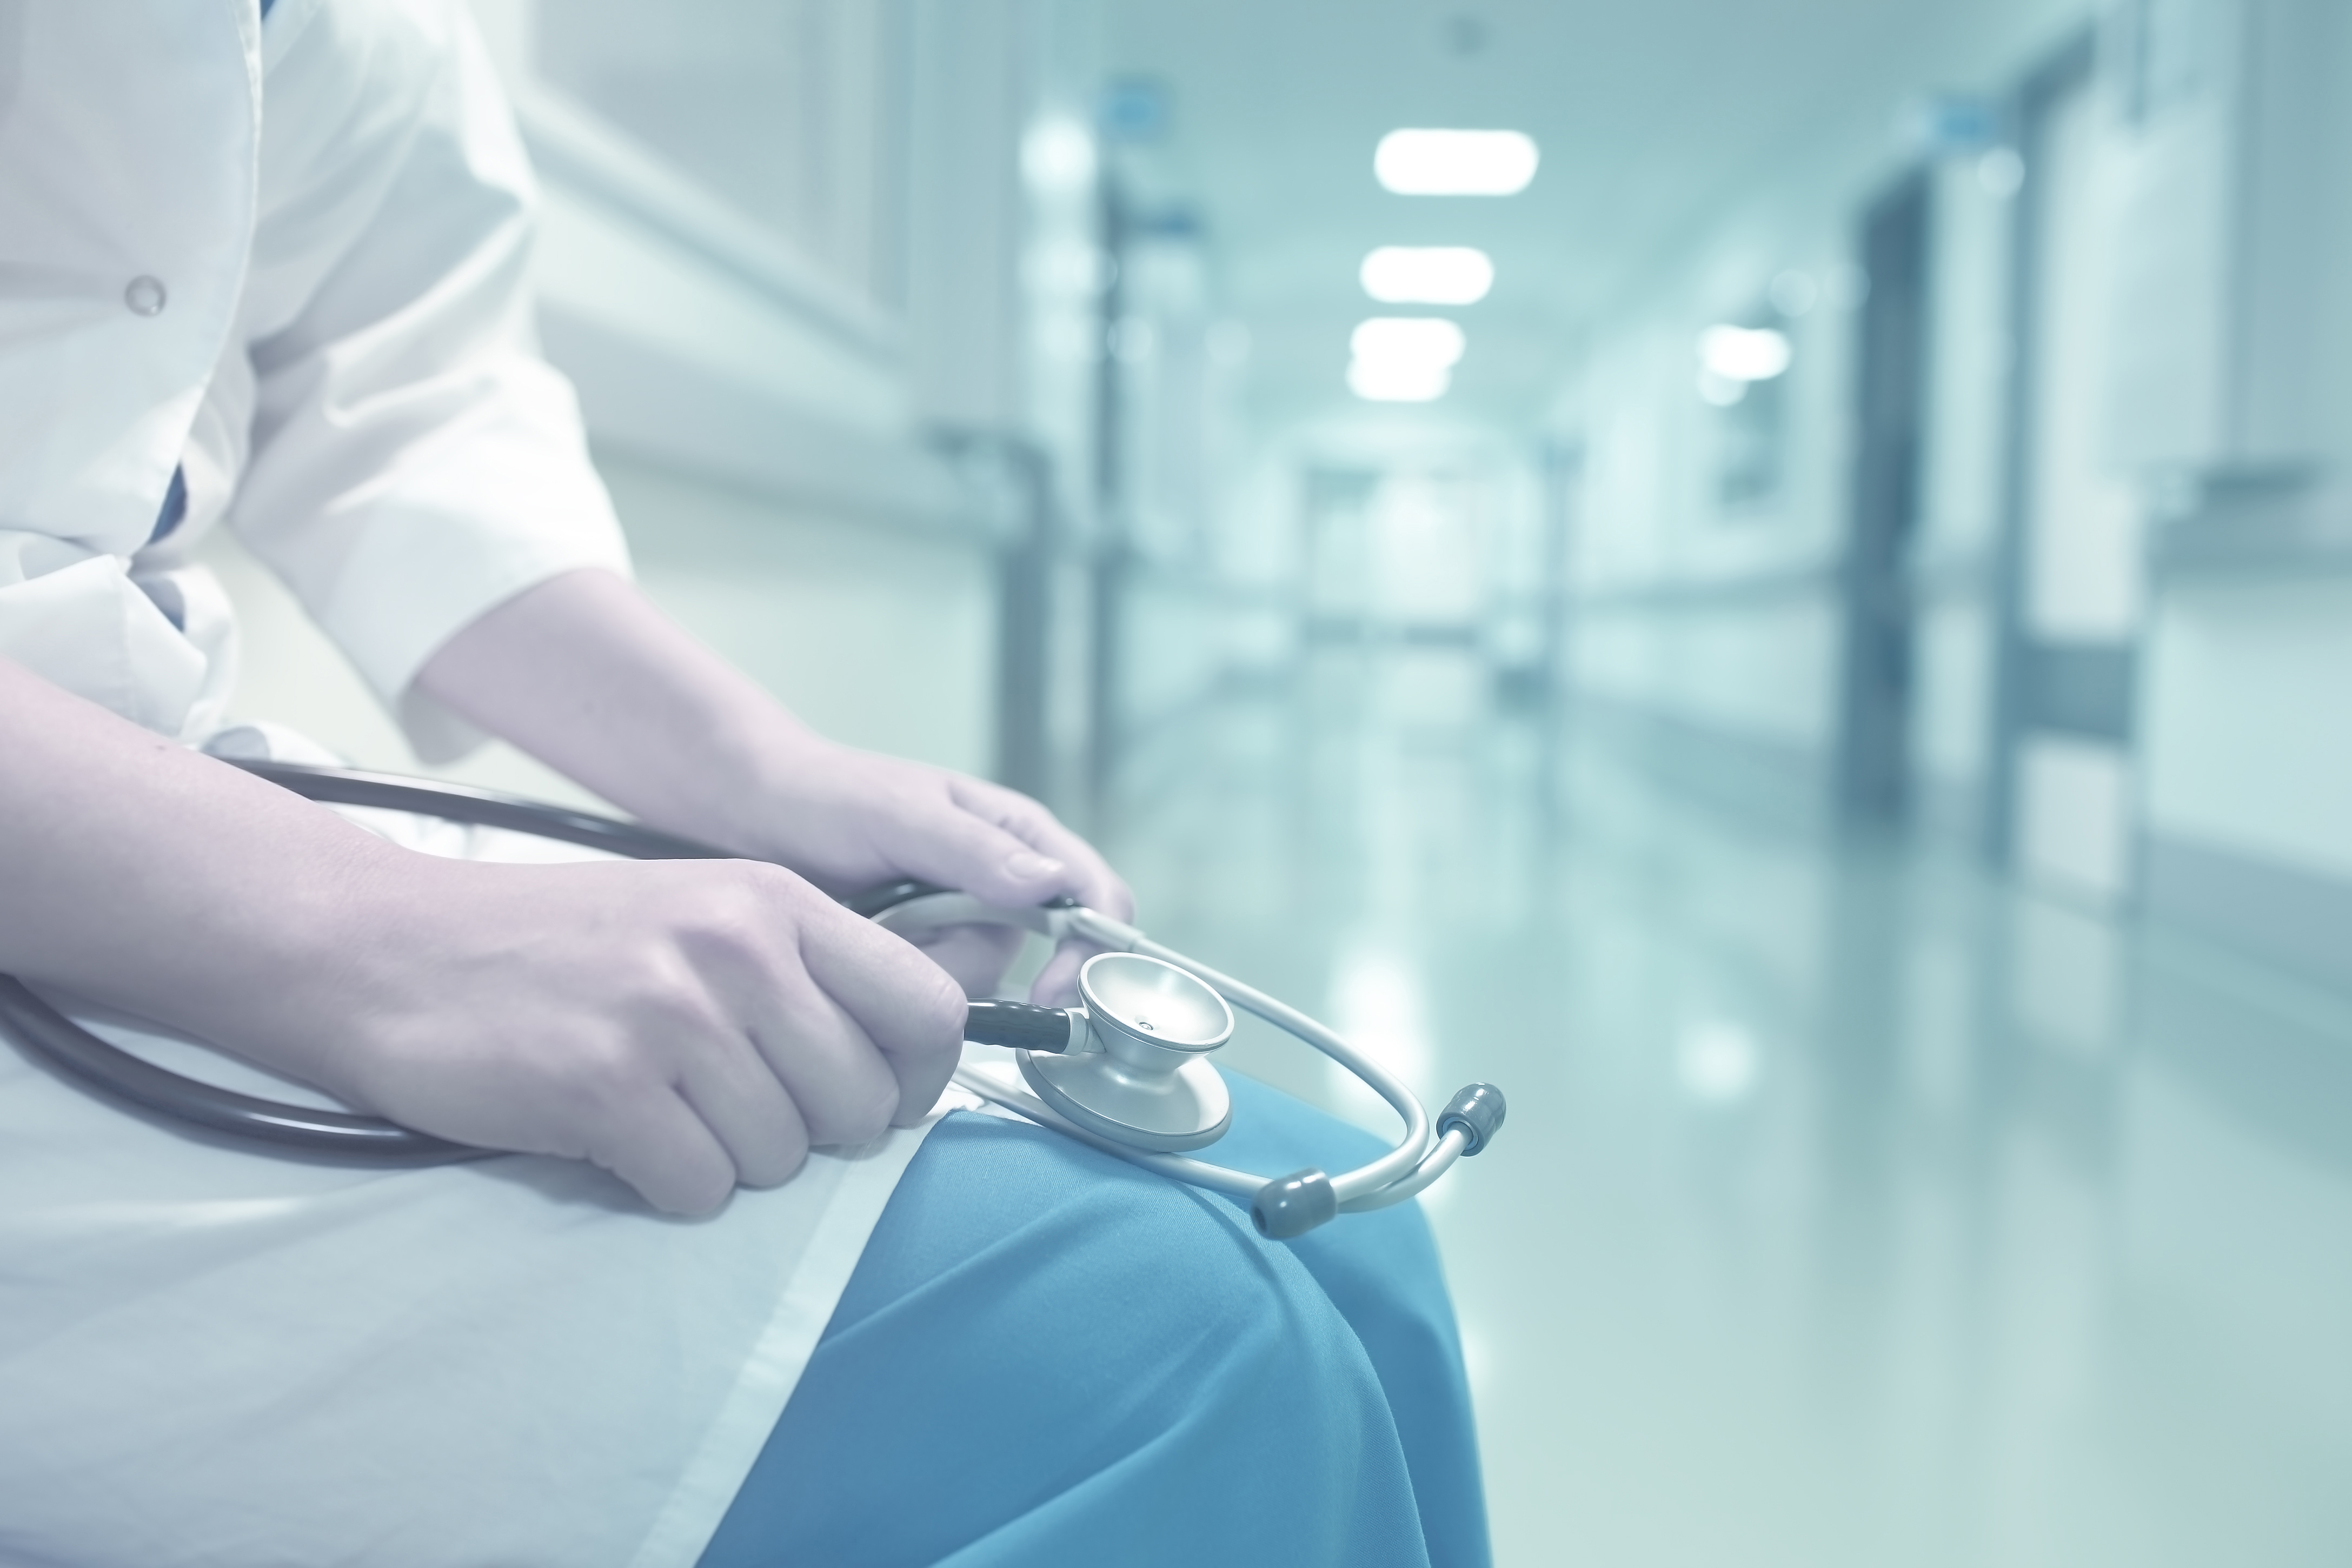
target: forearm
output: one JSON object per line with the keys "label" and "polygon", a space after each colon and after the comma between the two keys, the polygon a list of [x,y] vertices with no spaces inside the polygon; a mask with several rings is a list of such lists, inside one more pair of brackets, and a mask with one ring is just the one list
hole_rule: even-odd
{"label": "forearm", "polygon": [[133,725],[0,659],[0,972],[61,986],[236,1047],[309,1077],[310,1028],[352,948],[352,912],[398,851],[321,808]]}
{"label": "forearm", "polygon": [[[985,781],[831,743],[809,730],[755,684],[691,638],[616,574],[585,570],[548,581],[489,612],[448,641],[419,675],[425,691],[654,825],[757,858],[776,859],[836,895],[906,876],[961,889],[998,905],[1021,908],[1066,894],[1124,920],[1132,896],[1099,854],[1036,801]],[[943,944],[931,950],[970,989],[992,987],[1004,958],[989,940],[961,954]],[[1085,953],[1067,943],[1037,979],[1037,995],[1059,998]]]}
{"label": "forearm", "polygon": [[754,809],[810,767],[827,744],[757,685],[663,616],[624,578],[590,569],[552,579],[497,607],[452,638],[423,668],[418,684],[434,698],[652,825],[757,857],[776,851]]}

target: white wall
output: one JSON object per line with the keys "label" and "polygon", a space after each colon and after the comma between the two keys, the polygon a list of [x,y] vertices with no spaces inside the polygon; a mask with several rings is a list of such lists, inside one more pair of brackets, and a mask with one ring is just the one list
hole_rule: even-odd
{"label": "white wall", "polygon": [[[1780,232],[1729,234],[1591,351],[1574,402],[1587,457],[1570,563],[1570,680],[1619,701],[1788,747],[1826,749],[1835,731],[1838,639],[1834,574],[1847,504],[1854,298],[1836,286],[1848,271],[1842,225],[1802,214]],[[1728,416],[1699,396],[1696,340],[1708,324],[1759,321],[1776,275],[1800,271],[1819,298],[1804,313],[1780,321],[1795,347],[1791,366],[1774,391],[1783,401],[1782,479],[1769,501],[1729,504],[1720,492],[1720,459]]]}
{"label": "white wall", "polygon": [[1588,692],[1739,737],[1809,751],[1825,749],[1832,740],[1838,633],[1835,606],[1818,586],[1792,590],[1779,600],[1664,609],[1631,605],[1613,610],[1572,612],[1571,658],[1580,687]]}
{"label": "white wall", "polygon": [[988,540],[967,531],[888,528],[784,506],[759,495],[713,487],[691,478],[607,453],[598,459],[631,541],[639,579],[655,601],[833,739],[984,775],[991,769],[994,731],[996,610],[993,553]]}
{"label": "white wall", "polygon": [[[950,533],[881,529],[804,510],[607,454],[598,462],[629,535],[641,584],[658,605],[826,734],[847,742],[984,774],[992,762],[994,605],[990,558],[982,543]],[[364,683],[278,582],[222,531],[207,545],[207,559],[228,588],[242,624],[241,668],[231,718],[287,723],[360,765],[399,773],[427,773],[575,804],[595,805],[585,793],[500,742],[446,768],[421,763]]]}
{"label": "white wall", "polygon": [[[2021,814],[2021,853],[2084,885],[2125,885],[2130,841],[2095,824],[2122,815],[2154,846],[2176,843],[2340,885],[2352,911],[2352,723],[2340,712],[2352,682],[2352,14],[2324,0],[2242,0],[2210,11],[2236,28],[2229,47],[2181,55],[2161,37],[2101,58],[2098,92],[2116,144],[2055,225],[2108,228],[2107,240],[2078,246],[2042,304],[2063,315],[2043,344],[2042,448],[2064,452],[2029,483],[2023,615],[2033,635],[2068,645],[2139,639],[2136,757],[2113,750],[2095,767],[2082,743],[2052,731],[2027,746],[2022,783],[2053,809]],[[1611,310],[1553,413],[1552,428],[1586,447],[1570,674],[1585,689],[1731,734],[1819,748],[1830,741],[1839,650],[1827,577],[1844,513],[1850,316],[1819,310],[1796,321],[1790,486],[1777,509],[1737,517],[1709,497],[1709,413],[1690,392],[1692,335],[1709,320],[1748,320],[1778,269],[1829,275],[1871,193],[1901,154],[1893,145],[1785,159],[1668,268]],[[1994,570],[2006,510],[2014,201],[1972,159],[1936,170],[1930,373],[1917,546],[1914,764],[1931,792],[1966,799],[1987,784],[1997,622]],[[2053,4],[1984,89],[2006,89],[2091,8]],[[2258,881],[2238,877],[2230,898],[2259,908]],[[2199,8],[2152,6],[2160,31]],[[2154,61],[2149,83],[2129,83],[2133,60]],[[2201,897],[2190,876],[2166,898]]]}
{"label": "white wall", "polygon": [[2284,575],[2173,585],[2160,599],[2143,680],[2143,816],[2147,830],[2352,881],[2352,716],[2346,711],[2352,685],[2352,578]]}
{"label": "white wall", "polygon": [[[2204,423],[2177,438],[2221,453],[2202,479],[2174,479],[2175,501],[2204,543],[2226,547],[2218,562],[2160,570],[2150,611],[2141,702],[2143,826],[2147,833],[2352,881],[2352,724],[2343,713],[2352,671],[2352,587],[2336,540],[2352,505],[2352,136],[2340,84],[2352,75],[2352,21],[2338,5],[2270,3],[2265,12],[2283,14],[2254,37],[2254,58],[2287,74],[2264,95],[2235,201],[2258,203],[2255,223],[2234,217],[2228,232],[2249,248],[2221,278],[2234,291],[2212,306],[2237,335],[2210,347],[2217,392]],[[2224,490],[2232,468],[2259,474],[2261,463],[2296,457],[2312,481],[2269,510],[2237,514],[2196,503],[2200,481]],[[2295,105],[2301,83],[2303,100],[2291,142],[2276,122]],[[2194,101],[2182,105],[2191,129],[2198,124]],[[2266,237],[2275,254],[2265,259],[2255,242]]]}
{"label": "white wall", "polygon": [[[1853,338],[1853,249],[1863,209],[1885,182],[1923,153],[1896,132],[1905,100],[1972,89],[1996,96],[2095,9],[2087,0],[2038,0],[1981,10],[1967,58],[1944,60],[1932,79],[1858,80],[1852,100],[1826,107],[1815,130],[1796,146],[1759,150],[1755,179],[1726,195],[1719,216],[1627,299],[1613,301],[1550,416],[1549,427],[1587,450],[1573,579],[1570,679],[1613,700],[1787,749],[1823,755],[1834,741],[1842,654],[1835,574],[1850,505]],[[1928,396],[1913,756],[1926,777],[1961,791],[1979,782],[1989,718],[1990,627],[1983,582],[2000,516],[2007,231],[2005,204],[1980,189],[1972,155],[1937,169],[1930,264],[1936,370]],[[1712,492],[1723,419],[1696,395],[1694,339],[1710,322],[1759,323],[1776,275],[1801,273],[1820,302],[1786,322],[1797,356],[1786,378],[1788,469],[1780,500],[1767,508],[1728,508]]]}

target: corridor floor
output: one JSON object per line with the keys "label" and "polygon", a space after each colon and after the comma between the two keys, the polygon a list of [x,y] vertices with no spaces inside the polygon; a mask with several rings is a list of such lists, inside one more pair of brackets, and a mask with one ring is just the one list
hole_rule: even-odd
{"label": "corridor floor", "polygon": [[[1664,782],[1581,717],[1512,711],[1466,654],[1320,655],[1294,686],[1226,700],[1159,731],[1128,758],[1107,843],[1138,888],[1148,929],[1313,1007],[1373,1047],[1433,1101],[1474,1078],[1503,1085],[1512,1110],[1504,1137],[1425,1199],[1454,1278],[1477,1399],[1499,1563],[1650,1568],[2338,1566],[2352,1558],[2352,1003],[2179,934],[2110,920],[1988,879],[1955,851],[1781,829]],[[1316,1059],[1248,1035],[1232,1061],[1376,1126],[1384,1112],[1335,1085]]]}

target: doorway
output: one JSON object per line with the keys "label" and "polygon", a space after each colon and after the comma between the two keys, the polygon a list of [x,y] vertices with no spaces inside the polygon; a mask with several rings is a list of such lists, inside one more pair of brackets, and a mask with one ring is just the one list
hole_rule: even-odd
{"label": "doorway", "polygon": [[2111,290],[2117,266],[2126,129],[2095,79],[2092,42],[2086,37],[2030,79],[2022,98],[2021,142],[2027,177],[2017,237],[2017,390],[1988,835],[1990,854],[2030,882],[2105,906],[2128,898],[2132,877],[2134,703],[2144,588],[2137,494],[2106,449],[2105,378],[2114,354]]}

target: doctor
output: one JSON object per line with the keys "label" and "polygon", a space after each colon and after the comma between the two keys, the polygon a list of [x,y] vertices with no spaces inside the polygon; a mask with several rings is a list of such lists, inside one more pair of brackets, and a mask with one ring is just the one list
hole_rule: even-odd
{"label": "doctor", "polygon": [[[108,1110],[0,1054],[0,1560],[101,1563],[1256,1563],[1481,1562],[1485,1531],[1453,1323],[1424,1229],[1410,1207],[1269,1247],[1233,1207],[1027,1127],[934,1110],[957,1058],[964,993],[994,985],[1004,953],[977,932],[922,952],[841,910],[826,894],[909,875],[1014,905],[1066,894],[1125,917],[1129,895],[1098,854],[1032,801],[991,784],[827,742],[642,599],[565,384],[530,347],[530,172],[457,0],[0,0],[0,970],[237,1052],[263,1071],[431,1132],[526,1157],[405,1173],[304,1166],[193,1142]],[[222,724],[236,663],[229,607],[194,554],[226,526],[286,581],[434,758],[499,734],[656,826],[742,852],[740,862],[499,866],[418,855],[215,761],[272,742]],[[1355,1160],[1356,1135],[1237,1083],[1268,1165]],[[1062,952],[1037,984],[1058,994],[1083,954]]]}

